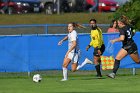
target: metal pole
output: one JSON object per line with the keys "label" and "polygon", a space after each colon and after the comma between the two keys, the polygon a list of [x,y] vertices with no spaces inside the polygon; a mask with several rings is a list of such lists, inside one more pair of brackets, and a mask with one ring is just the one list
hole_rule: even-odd
{"label": "metal pole", "polygon": [[48,34],[48,25],[46,23],[45,28],[45,34]]}
{"label": "metal pole", "polygon": [[29,73],[28,71],[28,77],[32,76],[31,75],[30,71]]}
{"label": "metal pole", "polygon": [[133,68],[132,71],[133,75],[136,75],[136,68]]}
{"label": "metal pole", "polygon": [[57,0],[57,14],[60,14],[60,0]]}

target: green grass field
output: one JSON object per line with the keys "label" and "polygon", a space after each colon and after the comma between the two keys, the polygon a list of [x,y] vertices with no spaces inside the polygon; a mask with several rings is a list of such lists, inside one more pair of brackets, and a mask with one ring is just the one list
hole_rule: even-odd
{"label": "green grass field", "polygon": [[51,15],[46,15],[42,13],[40,14],[27,14],[15,15],[17,14],[13,15],[0,15],[0,25],[8,25],[23,24],[61,24],[59,23],[64,24],[70,22],[78,22],[83,24],[84,23],[88,23],[89,21],[89,19],[94,18],[96,18],[99,24],[106,24],[110,23],[113,18],[112,19],[113,13],[91,13],[93,14],[87,13],[66,13],[58,15],[57,14]]}
{"label": "green grass field", "polygon": [[[103,73],[103,77],[102,79],[98,79],[94,76],[96,75],[95,71],[78,71],[73,73],[69,71],[69,80],[65,82],[61,82],[62,76],[62,72],[60,71],[47,71],[42,73],[38,72],[36,72],[36,73],[40,73],[43,79],[40,83],[35,83],[32,81],[32,77],[34,73],[33,72],[29,78],[26,73],[22,74],[23,73],[0,73],[0,93],[140,93],[140,74],[133,76],[131,70],[126,70],[122,69],[124,70],[119,70],[119,72],[116,78],[115,79],[111,79],[106,76],[107,72],[106,71]],[[66,23],[72,21],[82,23],[88,23],[89,18],[96,18],[98,21],[98,23],[109,23],[111,19],[112,13],[86,14],[88,13],[69,13],[71,14],[55,15],[33,14],[27,15],[0,15],[0,25],[5,25],[24,24],[40,24],[53,23],[51,24],[58,23]]]}
{"label": "green grass field", "polygon": [[[110,24],[110,23],[113,18],[112,18],[114,13],[91,13],[93,14],[87,13],[66,13],[58,15],[56,14],[50,15],[46,15],[42,13],[40,14],[24,14],[16,15],[18,14],[8,15],[0,15],[0,25],[12,25],[27,24],[25,25],[32,24],[66,24],[70,22],[77,22],[81,24],[87,24],[91,18],[93,18],[97,19],[97,23],[100,24]],[[19,27],[15,28],[15,27],[10,28],[0,27],[0,35],[8,35],[31,34],[43,34],[47,33],[45,32],[46,27],[42,26],[38,27],[34,26],[29,26],[31,27],[26,26],[28,27]],[[48,33],[50,34],[67,33],[66,31],[65,33],[66,27],[48,27]],[[87,29],[81,29],[77,32],[82,33],[87,33],[90,31]],[[101,27],[102,30],[103,28],[103,32],[106,32],[108,27]]]}
{"label": "green grass field", "polygon": [[[79,71],[72,73],[73,72],[69,72],[69,80],[65,82],[61,82],[62,75],[61,71],[57,72],[47,72],[43,74],[42,75],[43,78],[41,82],[40,83],[36,83],[32,81],[32,77],[24,77],[0,78],[0,93],[140,93],[140,76],[139,74],[134,76],[130,73],[128,74],[120,74],[126,72],[124,69],[123,72],[119,72],[115,79],[111,79],[104,75],[102,79],[99,79],[95,77],[95,71]],[[128,69],[127,72],[128,73]]]}

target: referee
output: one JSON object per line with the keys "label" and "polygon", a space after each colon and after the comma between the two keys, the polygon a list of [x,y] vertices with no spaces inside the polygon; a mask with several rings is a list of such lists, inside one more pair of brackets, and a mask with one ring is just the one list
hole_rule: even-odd
{"label": "referee", "polygon": [[96,21],[95,19],[90,19],[89,23],[90,23],[91,28],[91,32],[90,37],[91,35],[91,40],[90,44],[86,47],[87,52],[89,48],[92,47],[94,48],[93,57],[94,62],[97,74],[97,77],[102,77],[101,71],[100,70],[101,58],[100,57],[103,53],[105,49],[105,47],[102,34],[102,30],[97,26]]}

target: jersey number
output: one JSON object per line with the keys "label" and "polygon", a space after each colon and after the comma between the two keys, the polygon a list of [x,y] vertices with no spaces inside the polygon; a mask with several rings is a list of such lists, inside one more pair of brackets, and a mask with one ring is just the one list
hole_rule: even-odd
{"label": "jersey number", "polygon": [[128,31],[127,29],[127,32],[128,38],[132,38],[131,27]]}

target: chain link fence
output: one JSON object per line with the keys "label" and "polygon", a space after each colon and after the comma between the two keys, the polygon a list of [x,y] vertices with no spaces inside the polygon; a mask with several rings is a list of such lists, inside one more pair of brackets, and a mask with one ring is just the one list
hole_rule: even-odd
{"label": "chain link fence", "polygon": [[[0,28],[0,35],[19,35],[34,34],[63,34],[68,33],[67,28],[67,24],[44,24],[40,25],[42,24],[38,24],[36,25],[1,25]],[[90,33],[90,28],[88,24],[82,24],[87,27],[83,29],[76,29],[78,33]],[[109,28],[109,24],[98,24],[98,26],[102,29],[103,33],[106,33],[108,28]]]}

